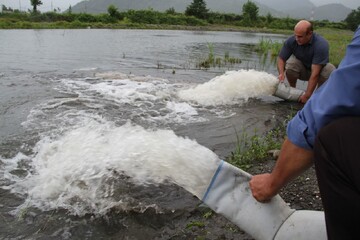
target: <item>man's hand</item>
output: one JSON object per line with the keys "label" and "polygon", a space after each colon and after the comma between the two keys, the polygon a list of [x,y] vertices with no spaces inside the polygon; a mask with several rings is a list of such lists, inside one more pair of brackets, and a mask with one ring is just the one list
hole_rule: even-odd
{"label": "man's hand", "polygon": [[284,73],[280,73],[278,77],[279,81],[282,82],[285,80],[285,74]]}
{"label": "man's hand", "polygon": [[311,74],[309,79],[308,82],[307,88],[305,94],[304,94],[299,98],[299,102],[305,104],[311,96],[315,90],[318,84],[318,82],[320,75],[321,70],[323,67],[323,65],[316,64],[312,64],[311,69]]}
{"label": "man's hand", "polygon": [[301,103],[305,104],[307,102],[311,95],[310,96],[305,93],[304,95],[303,93],[302,97],[301,95],[298,101]]}
{"label": "man's hand", "polygon": [[283,143],[279,157],[273,170],[270,174],[266,173],[266,174],[257,175],[253,176],[249,183],[252,194],[256,200],[260,202],[264,202],[268,201],[278,193],[282,187],[286,185],[291,180],[298,176],[312,165],[313,161],[313,154],[312,150],[304,149],[295,145],[289,140],[285,139],[284,143]]}
{"label": "man's hand", "polygon": [[277,67],[279,75],[278,78],[280,82],[283,82],[285,79],[285,63],[287,62],[280,57],[278,57],[277,62]]}
{"label": "man's hand", "polygon": [[271,198],[277,194],[277,190],[272,188],[272,186],[271,181],[272,183],[271,175],[267,173],[267,174],[256,175],[252,177],[252,178],[249,183],[252,194],[255,199],[260,202],[267,202],[271,200]]}

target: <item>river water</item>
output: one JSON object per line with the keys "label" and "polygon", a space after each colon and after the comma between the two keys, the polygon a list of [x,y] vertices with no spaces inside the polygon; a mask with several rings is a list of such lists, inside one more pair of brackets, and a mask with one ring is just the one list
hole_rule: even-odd
{"label": "river water", "polygon": [[[270,129],[289,114],[293,105],[272,96],[276,82],[276,68],[270,57],[263,59],[252,48],[262,38],[281,41],[286,37],[282,35],[232,32],[206,32],[155,30],[87,30],[0,30],[0,181],[1,185],[0,206],[1,210],[0,237],[7,239],[177,239],[186,226],[188,215],[200,202],[195,196],[201,198],[220,160],[226,158],[236,147],[236,135],[244,131],[260,133]],[[198,67],[199,63],[208,57],[210,51],[220,59],[226,55],[241,59],[241,63],[229,64],[203,69]]]}

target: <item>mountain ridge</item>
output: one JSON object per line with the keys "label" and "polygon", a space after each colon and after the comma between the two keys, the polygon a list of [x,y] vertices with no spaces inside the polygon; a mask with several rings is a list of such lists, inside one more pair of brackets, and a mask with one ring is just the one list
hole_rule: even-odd
{"label": "mountain ridge", "polygon": [[[311,1],[307,0],[300,1],[294,0],[255,0],[254,2],[259,8],[259,15],[265,16],[269,13],[275,17],[288,17],[301,19],[318,20],[326,20],[334,22],[339,22],[345,19],[352,10],[342,4],[328,4],[319,6],[315,6]],[[115,5],[120,11],[148,9],[153,9],[157,11],[164,11],[170,8],[174,8],[178,12],[184,12],[187,6],[191,4],[193,0],[139,0],[135,1],[131,0],[86,0],[78,3],[72,7],[72,12],[104,13],[107,12],[108,5]],[[241,14],[242,10],[242,5],[248,1],[246,0],[223,0],[220,2],[217,0],[205,0],[208,9],[213,12],[230,13]]]}

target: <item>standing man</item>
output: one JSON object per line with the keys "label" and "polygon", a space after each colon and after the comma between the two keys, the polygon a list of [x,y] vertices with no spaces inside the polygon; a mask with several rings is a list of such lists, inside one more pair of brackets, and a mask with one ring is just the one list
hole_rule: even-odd
{"label": "standing man", "polygon": [[271,173],[253,176],[249,184],[254,198],[261,202],[269,201],[274,196],[289,182],[315,163],[315,167],[324,209],[328,239],[359,239],[360,193],[360,152],[359,147],[360,125],[360,26],[355,33],[353,40],[347,47],[346,54],[339,66],[331,75],[328,81],[317,90],[305,105],[289,123],[287,129],[287,138],[283,143],[279,157],[275,166]]}
{"label": "standing man", "polygon": [[304,94],[300,97],[299,102],[304,103],[308,100],[316,88],[320,86],[328,79],[331,72],[335,69],[334,65],[329,63],[329,46],[327,41],[319,35],[313,32],[313,28],[310,22],[305,20],[301,20],[296,25],[294,29],[294,35],[288,38],[285,42],[279,54],[277,64],[279,75],[279,80],[284,82],[286,72],[287,79],[291,87],[296,87],[297,79],[308,81],[307,89]]}

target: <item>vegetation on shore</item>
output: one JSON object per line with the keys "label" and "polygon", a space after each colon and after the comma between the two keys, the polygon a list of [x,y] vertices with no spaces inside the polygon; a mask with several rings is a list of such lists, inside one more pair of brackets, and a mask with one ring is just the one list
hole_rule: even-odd
{"label": "vegetation on shore", "polygon": [[[51,12],[40,13],[36,8],[43,3],[38,0],[30,0],[33,7],[32,11],[22,12],[18,10],[14,10],[3,5],[0,14],[0,28],[6,29],[11,28],[85,28],[89,27],[94,28],[118,28],[149,27],[149,25],[185,26],[205,26],[210,27],[213,25],[228,25],[234,27],[266,29],[291,30],[298,20],[289,17],[285,18],[278,18],[271,15],[270,13],[265,16],[258,15],[259,8],[254,2],[249,1],[242,6],[242,10],[240,14],[212,12],[207,8],[205,0],[194,0],[187,8],[184,13],[176,12],[174,8],[170,8],[164,12],[156,11],[152,9],[138,10],[129,10],[121,12],[113,5],[109,5],[106,13],[97,14],[83,13],[73,13],[71,7],[66,11],[62,13],[55,9]],[[323,27],[341,29],[347,29],[354,30],[352,26],[360,23],[360,18],[358,12],[354,10],[343,22],[330,22],[326,20],[320,21],[314,21],[314,25],[323,28]]]}
{"label": "vegetation on shore", "polygon": [[323,36],[329,43],[330,52],[329,55],[330,62],[334,64],[336,67],[339,65],[345,54],[347,45],[350,43],[353,36],[353,32],[352,31],[340,30],[336,30],[328,28],[323,28],[316,30],[316,32]]}
{"label": "vegetation on shore", "polygon": [[240,136],[236,131],[237,140],[237,144],[234,151],[228,156],[226,160],[230,163],[244,170],[251,168],[255,163],[263,161],[269,158],[269,156],[274,153],[272,151],[280,149],[282,143],[285,138],[286,134],[286,128],[287,124],[291,118],[295,115],[295,111],[292,111],[283,121],[278,123],[274,128],[268,131],[263,134],[259,134],[255,128],[253,134],[249,134],[245,129],[242,130]]}

